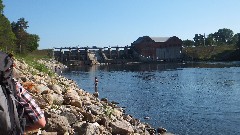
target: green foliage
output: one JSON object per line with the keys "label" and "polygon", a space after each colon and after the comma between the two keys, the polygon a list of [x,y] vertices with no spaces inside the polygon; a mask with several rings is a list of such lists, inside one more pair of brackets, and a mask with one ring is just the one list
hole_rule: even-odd
{"label": "green foliage", "polygon": [[237,40],[236,44],[239,50],[240,48],[240,33],[235,34],[238,36],[236,36],[238,40]]}
{"label": "green foliage", "polygon": [[216,37],[215,35],[215,37],[218,43],[221,44],[225,44],[229,42],[229,40],[230,42],[233,36],[233,31],[229,29],[225,28],[221,29],[219,29],[218,32],[215,32]]}
{"label": "green foliage", "polygon": [[0,0],[0,14],[3,14],[3,10],[5,6],[3,4],[2,0]]}
{"label": "green foliage", "polygon": [[236,38],[232,30],[225,28],[221,29],[220,28],[217,32],[211,33],[206,37],[205,38],[205,34],[203,35],[199,34],[195,34],[194,40],[194,44],[195,46],[212,45],[232,45],[236,43],[236,39],[234,38]]}
{"label": "green foliage", "polygon": [[189,58],[191,58],[191,60],[221,60],[221,58],[228,59],[225,57],[230,56],[230,54],[235,52],[236,50],[236,46],[234,45],[222,45],[220,46],[205,46],[193,47],[189,47],[183,48],[183,53]]}
{"label": "green foliage", "polygon": [[112,112],[113,114],[113,109],[109,106],[103,106],[104,108],[104,113],[107,117],[111,118]]}
{"label": "green foliage", "polygon": [[200,34],[195,34],[195,37],[193,38],[194,40],[194,44],[195,46],[199,46],[204,45],[204,42],[205,38],[204,40],[205,36]]}
{"label": "green foliage", "polygon": [[194,46],[194,41],[190,40],[186,39],[188,40],[183,40],[183,46],[187,47]]}
{"label": "green foliage", "polygon": [[16,38],[13,32],[12,31],[11,26],[9,21],[4,15],[0,14],[0,49],[7,52],[11,52],[15,51],[16,46],[15,45],[15,40]]}
{"label": "green foliage", "polygon": [[29,26],[28,25],[28,21],[24,21],[26,20],[24,18],[20,18],[17,22],[12,22],[11,25],[12,26],[12,30],[16,36],[17,39],[16,42],[18,49],[18,51],[17,52],[21,54],[26,54],[31,52],[37,49],[39,46],[38,41],[39,43],[40,39],[38,35],[34,34],[30,34],[26,31]]}
{"label": "green foliage", "polygon": [[[37,70],[40,72],[42,72],[48,74],[49,76],[53,76],[56,74],[53,71],[48,68],[43,64],[36,62],[39,60],[44,58],[45,60],[46,58],[46,57],[38,55],[30,54],[31,55],[22,54],[18,54],[14,56],[18,59],[21,59],[27,63],[28,65]],[[32,74],[36,74],[34,71]]]}
{"label": "green foliage", "polygon": [[16,42],[18,49],[18,51],[17,52],[21,54],[22,52],[23,54],[26,53],[27,42],[28,36],[28,32],[27,34],[26,29],[28,28],[28,24],[27,20],[26,22],[24,18],[20,18],[17,22],[13,22],[11,23],[12,29],[12,30],[14,33],[17,39]]}
{"label": "green foliage", "polygon": [[38,41],[39,43],[40,39],[38,35],[34,34],[29,34],[27,38],[27,42],[26,47],[27,52],[31,52],[35,50],[37,50],[37,49],[39,46]]}

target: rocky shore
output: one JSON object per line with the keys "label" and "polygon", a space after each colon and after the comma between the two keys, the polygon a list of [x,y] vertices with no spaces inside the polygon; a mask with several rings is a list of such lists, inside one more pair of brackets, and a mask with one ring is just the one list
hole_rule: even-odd
{"label": "rocky shore", "polygon": [[[30,93],[33,97],[37,103],[44,111],[47,123],[45,128],[34,131],[27,134],[57,135],[141,135],[164,134],[168,134],[164,128],[153,129],[149,124],[143,123],[129,115],[124,113],[124,109],[111,102],[106,99],[99,99],[93,95],[78,87],[74,81],[57,74],[49,74],[40,72],[24,62],[23,60],[16,60],[16,77]],[[38,62],[47,66],[50,70],[55,71],[54,69],[56,66],[60,69],[66,67],[60,63],[59,63],[54,60],[39,60]]]}

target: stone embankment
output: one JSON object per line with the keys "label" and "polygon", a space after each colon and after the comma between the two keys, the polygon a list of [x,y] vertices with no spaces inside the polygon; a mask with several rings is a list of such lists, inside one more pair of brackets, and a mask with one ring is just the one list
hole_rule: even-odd
{"label": "stone embankment", "polygon": [[[45,128],[34,131],[28,134],[58,135],[147,135],[165,133],[165,129],[161,128],[157,129],[152,128],[150,125],[141,122],[137,119],[133,118],[131,115],[125,114],[123,109],[112,102],[111,102],[106,99],[99,99],[95,97],[91,94],[82,89],[77,86],[76,82],[73,81],[55,73],[54,75],[49,75],[45,73],[40,72],[28,65],[22,60],[16,60],[16,76],[23,85],[28,90],[35,100],[40,107],[44,111],[47,123]],[[55,67],[65,68],[65,66],[59,63],[54,60],[40,60],[38,62],[43,64],[54,71]]]}

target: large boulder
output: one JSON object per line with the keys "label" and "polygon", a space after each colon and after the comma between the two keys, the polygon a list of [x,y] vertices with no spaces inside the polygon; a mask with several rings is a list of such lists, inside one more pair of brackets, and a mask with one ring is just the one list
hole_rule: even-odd
{"label": "large boulder", "polygon": [[130,134],[134,133],[134,131],[130,123],[124,120],[115,120],[117,121],[110,122],[110,126],[112,129],[112,133],[115,134],[126,135],[130,135]]}
{"label": "large boulder", "polygon": [[84,122],[81,122],[74,124],[74,127],[73,125],[75,133],[79,135],[101,135],[102,130],[101,127],[97,122],[93,123]]}
{"label": "large boulder", "polygon": [[69,123],[68,122],[67,118],[63,116],[55,114],[50,114],[46,112],[45,115],[46,118],[47,116],[47,123],[44,129],[48,132],[56,132],[56,130],[58,134],[73,133],[73,132]]}

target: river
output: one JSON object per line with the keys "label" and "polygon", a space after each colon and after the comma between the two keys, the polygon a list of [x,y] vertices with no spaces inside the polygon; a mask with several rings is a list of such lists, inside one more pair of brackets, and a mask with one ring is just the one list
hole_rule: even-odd
{"label": "river", "polygon": [[[100,98],[107,98],[111,101],[118,102],[120,107],[125,107],[126,113],[131,115],[143,122],[147,122],[155,128],[160,127],[166,128],[169,132],[181,135],[199,135],[206,134],[231,135],[240,134],[240,62],[201,62],[197,63],[177,63],[145,64],[116,65],[84,67],[73,68],[70,70],[63,73],[64,76],[77,82],[78,86],[91,93],[94,93],[94,77],[98,77],[98,89]],[[145,119],[147,117],[150,119]]]}

